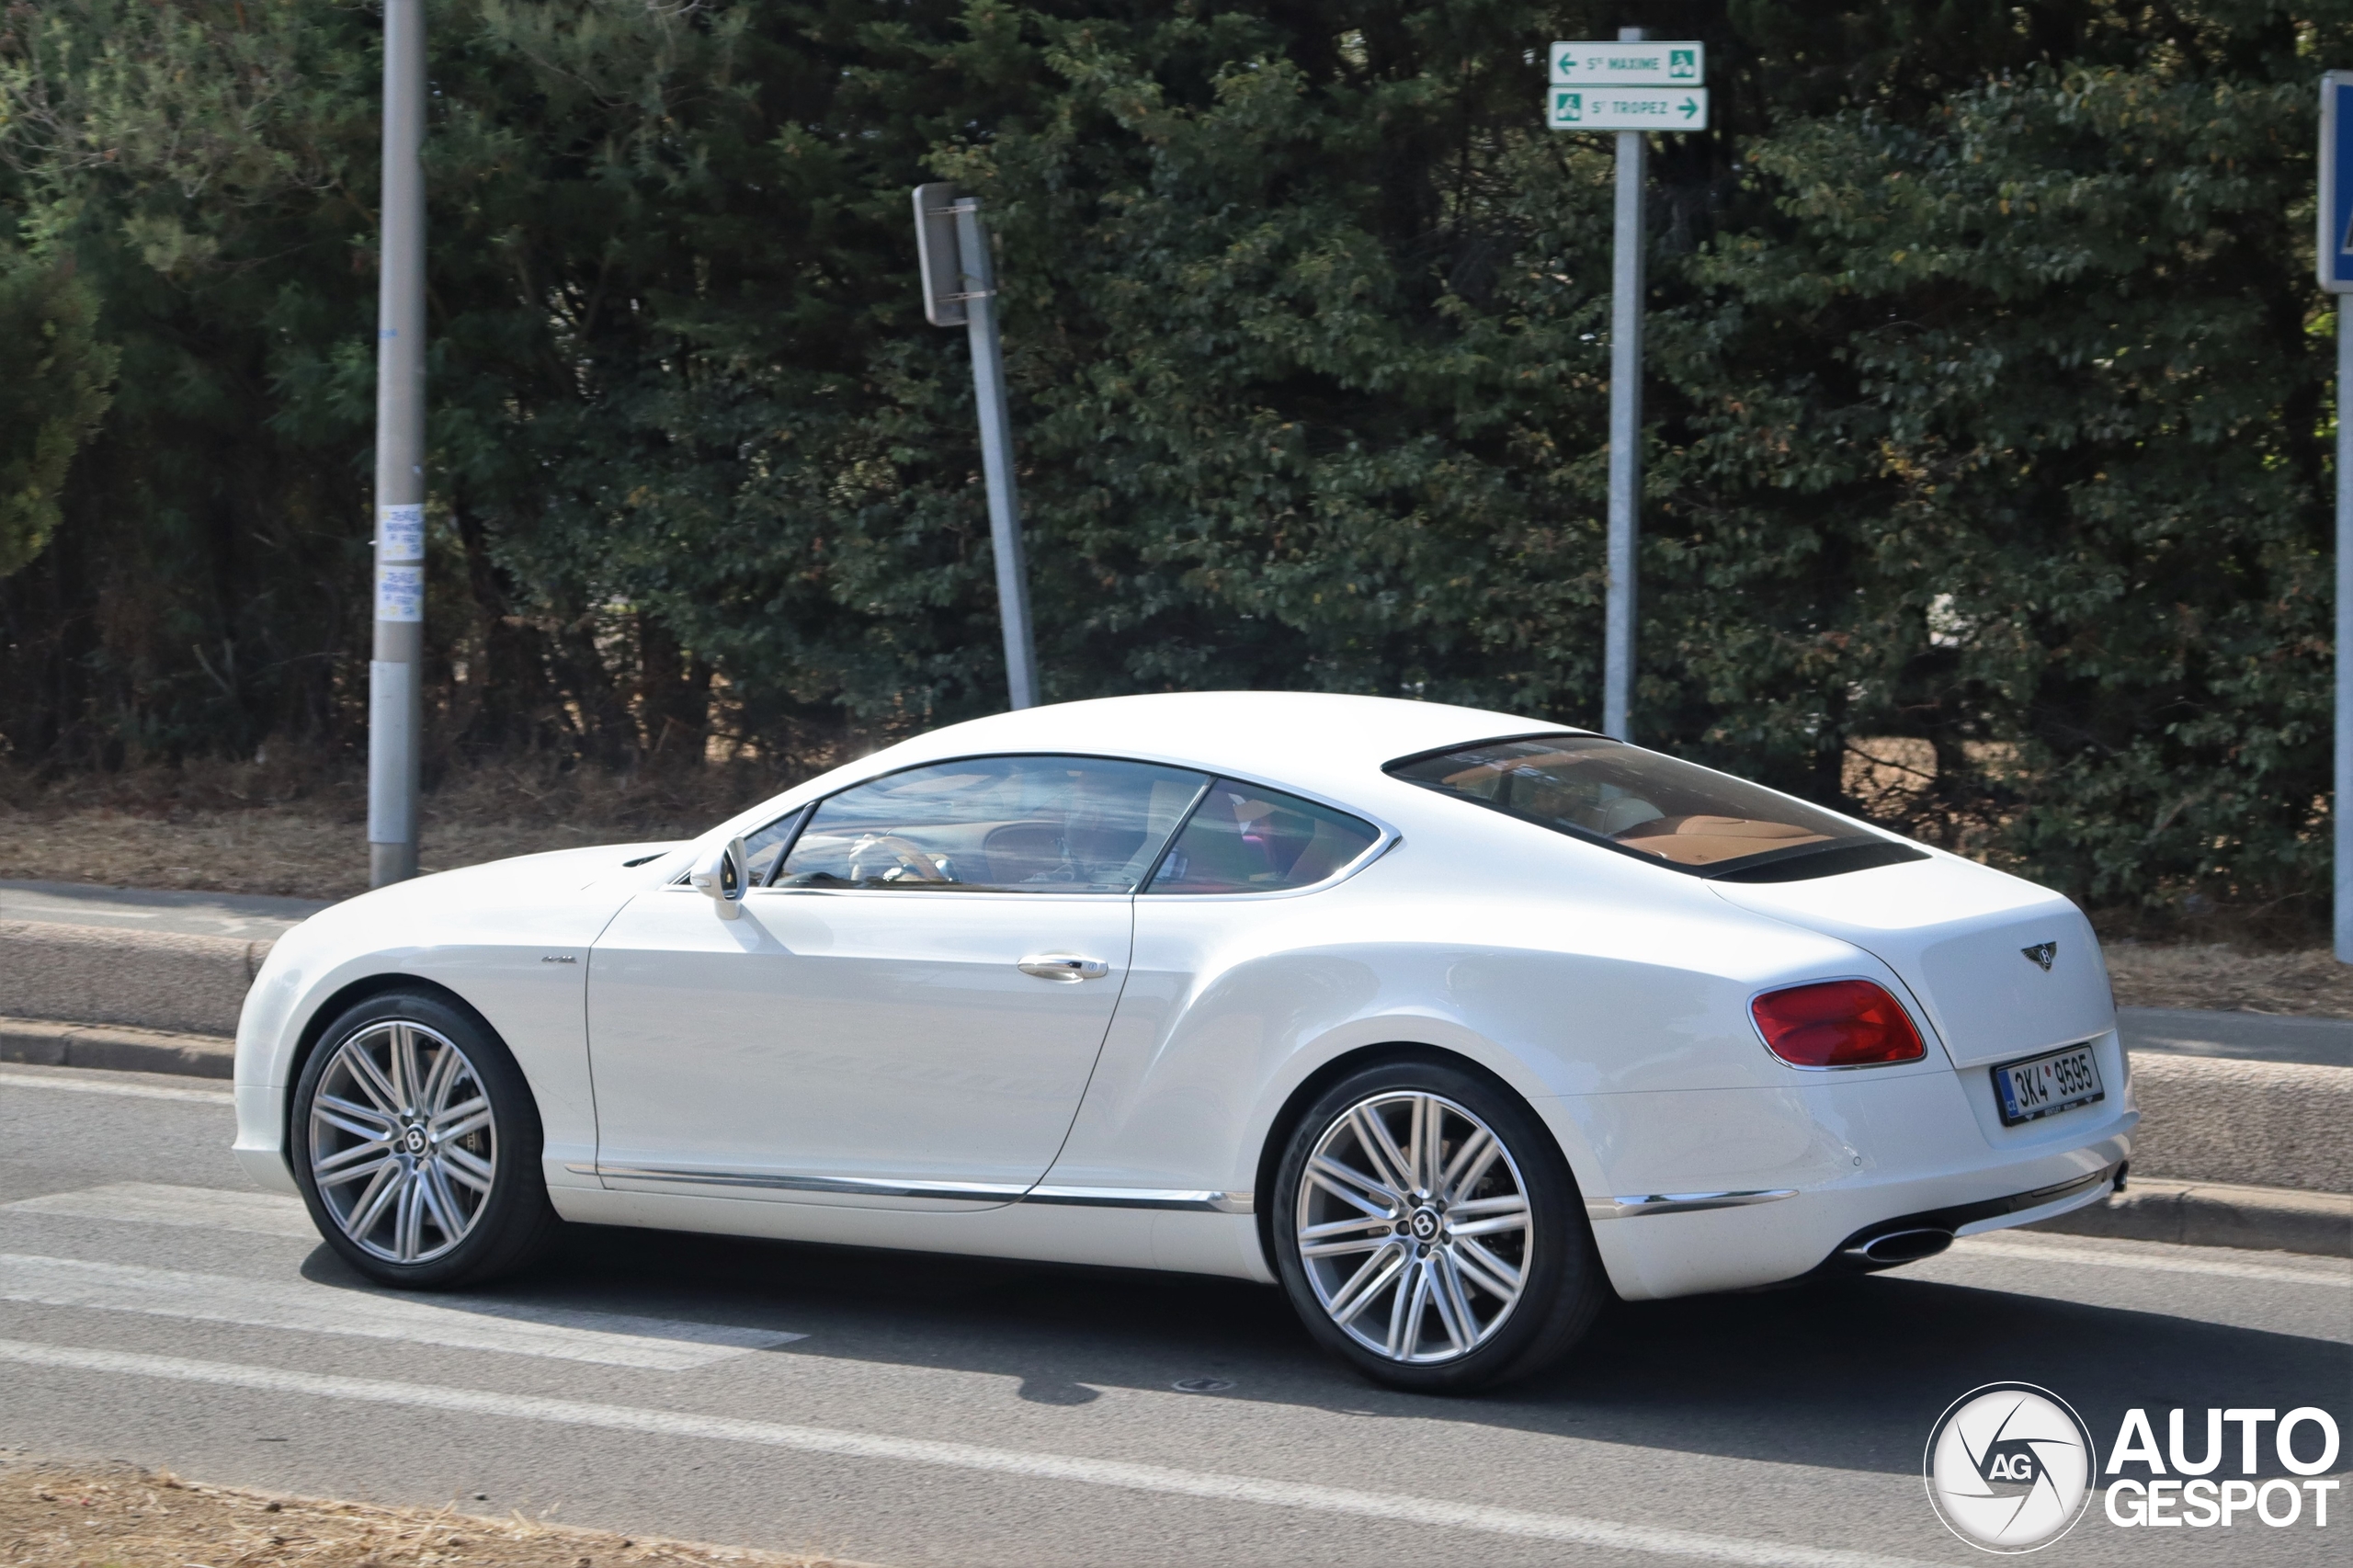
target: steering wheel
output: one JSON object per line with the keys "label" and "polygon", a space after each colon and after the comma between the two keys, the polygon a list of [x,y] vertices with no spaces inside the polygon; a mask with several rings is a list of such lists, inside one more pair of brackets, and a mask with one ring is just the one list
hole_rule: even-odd
{"label": "steering wheel", "polygon": [[849,858],[850,879],[854,883],[870,880],[864,866],[870,852],[880,850],[890,854],[897,866],[914,873],[916,879],[928,882],[946,883],[951,880],[936,860],[913,842],[896,835],[872,835],[862,840],[853,847]]}

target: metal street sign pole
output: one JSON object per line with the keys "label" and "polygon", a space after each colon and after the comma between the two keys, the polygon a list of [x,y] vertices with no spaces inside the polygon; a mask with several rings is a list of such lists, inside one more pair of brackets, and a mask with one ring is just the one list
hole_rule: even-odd
{"label": "metal street sign pole", "polygon": [[2336,668],[2333,805],[2334,849],[2334,949],[2338,961],[2353,965],[2353,818],[2340,802],[2353,801],[2353,419],[2347,415],[2353,407],[2353,294],[2340,294],[2337,302],[2337,344],[2336,484]]}
{"label": "metal street sign pole", "polygon": [[1639,505],[1642,487],[1642,382],[1645,295],[1644,200],[1648,133],[1708,129],[1704,45],[1697,40],[1651,41],[1643,28],[1621,28],[1617,40],[1554,43],[1550,52],[1545,121],[1552,130],[1616,131],[1616,147],[1604,677],[1602,729],[1612,737],[1630,741],[1637,663]]}
{"label": "metal street sign pole", "polygon": [[374,500],[376,518],[372,656],[369,667],[369,835],[370,885],[378,887],[416,876],[422,691],[424,537],[425,217],[421,159],[426,111],[425,0],[386,0],[383,49],[380,297]]}
{"label": "metal street sign pole", "polygon": [[2336,480],[2336,560],[2333,824],[2333,915],[2335,956],[2341,962],[2353,964],[2353,72],[2330,72],[2323,75],[2316,270],[2323,289],[2338,295]]}
{"label": "metal street sign pole", "polygon": [[993,260],[977,199],[964,198],[954,203],[958,246],[968,311],[968,328],[1011,708],[1018,710],[1039,705],[1035,656],[997,315]]}
{"label": "metal street sign pole", "polygon": [[[1631,740],[1631,715],[1636,661],[1638,504],[1641,483],[1642,380],[1645,281],[1643,199],[1646,181],[1647,141],[1641,131],[1617,132],[1612,304],[1603,733],[1622,741]],[[1641,28],[1623,28],[1620,40],[1635,42],[1645,36]]]}
{"label": "metal street sign pole", "polygon": [[996,313],[994,267],[977,199],[956,197],[951,184],[938,182],[917,187],[912,194],[927,318],[936,326],[964,325],[968,328],[1011,708],[1018,710],[1039,705],[1039,688],[1000,337]]}

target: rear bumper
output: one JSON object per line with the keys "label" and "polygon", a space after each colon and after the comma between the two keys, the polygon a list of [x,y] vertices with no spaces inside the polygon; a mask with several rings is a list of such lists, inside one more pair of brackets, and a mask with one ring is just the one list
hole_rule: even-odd
{"label": "rear bumper", "polygon": [[2063,1153],[1991,1170],[1794,1193],[1785,1199],[1734,1207],[1632,1215],[1593,1222],[1596,1242],[1619,1293],[1629,1300],[1658,1299],[1766,1285],[1802,1276],[1881,1235],[1926,1229],[1969,1234],[2037,1221],[2098,1201],[2114,1187],[2119,1167],[2130,1157],[2130,1135],[2120,1132]]}
{"label": "rear bumper", "polygon": [[[1965,1098],[1981,1085],[1948,1071],[1878,1077],[1854,1074],[1794,1090],[1739,1090],[1562,1097],[1539,1106],[1572,1153],[1597,1249],[1620,1295],[1633,1301],[1762,1286],[1800,1277],[1880,1236],[1906,1229],[1963,1235],[2037,1221],[2101,1200],[2130,1157],[2138,1114],[2123,1084],[2109,1101],[1992,1141]],[[1882,1267],[1894,1259],[1848,1260]]]}

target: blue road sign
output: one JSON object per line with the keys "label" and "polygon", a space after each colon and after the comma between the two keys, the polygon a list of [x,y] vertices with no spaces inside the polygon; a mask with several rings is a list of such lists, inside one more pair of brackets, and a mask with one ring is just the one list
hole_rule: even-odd
{"label": "blue road sign", "polygon": [[2332,293],[2353,293],[2353,72],[2329,72],[2323,77],[2322,98],[2317,271],[2321,286]]}

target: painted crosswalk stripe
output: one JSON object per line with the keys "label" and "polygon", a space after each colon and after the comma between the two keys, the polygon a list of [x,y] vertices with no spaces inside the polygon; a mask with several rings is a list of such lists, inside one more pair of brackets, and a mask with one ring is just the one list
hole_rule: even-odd
{"label": "painted crosswalk stripe", "polygon": [[1954,1244],[1949,1254],[1956,1257],[1986,1257],[2078,1267],[2085,1266],[2336,1288],[2353,1287],[2353,1270],[2314,1260],[2309,1267],[2253,1262],[2197,1255],[2228,1249],[2177,1247],[2164,1255],[2125,1252],[2025,1240],[1965,1238]]}
{"label": "painted crosswalk stripe", "polygon": [[37,1256],[0,1253],[0,1300],[449,1346],[663,1370],[684,1370],[806,1337],[793,1333],[676,1321],[466,1297],[429,1300],[333,1287],[293,1277],[258,1279]]}
{"label": "painted crosswalk stripe", "polygon": [[0,1205],[0,1213],[20,1212],[241,1232],[314,1241],[319,1235],[301,1199],[280,1194],[148,1183],[125,1182],[53,1193]]}
{"label": "painted crosswalk stripe", "polygon": [[227,1108],[233,1104],[232,1091],[175,1087],[131,1082],[112,1081],[103,1076],[87,1080],[26,1073],[0,1072],[0,1088],[13,1087],[66,1091],[130,1097],[214,1104]]}
{"label": "painted crosswalk stripe", "polygon": [[847,1458],[889,1460],[1228,1503],[1258,1505],[1597,1548],[1767,1568],[1928,1568],[1914,1560],[1867,1552],[1621,1523],[1610,1520],[1162,1466],[655,1409],[0,1339],[0,1361],[678,1438],[724,1441]]}

